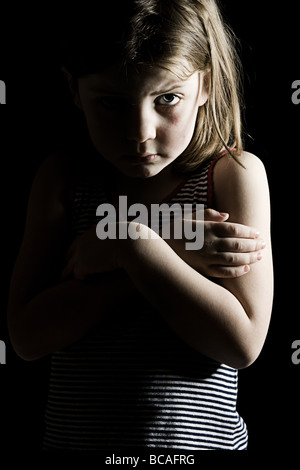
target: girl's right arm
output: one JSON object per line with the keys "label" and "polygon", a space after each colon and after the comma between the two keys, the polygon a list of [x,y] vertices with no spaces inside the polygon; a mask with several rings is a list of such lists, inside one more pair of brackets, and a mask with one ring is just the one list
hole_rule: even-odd
{"label": "girl's right arm", "polygon": [[81,281],[73,279],[60,283],[60,275],[64,262],[65,254],[68,243],[68,229],[70,214],[69,192],[71,185],[64,156],[56,155],[47,159],[39,169],[33,184],[29,200],[25,232],[20,251],[14,269],[11,282],[8,305],[8,325],[11,342],[17,354],[26,360],[37,359],[67,346],[78,340],[110,312],[114,305],[130,291],[131,283],[123,274],[113,273],[102,276],[91,281]]}

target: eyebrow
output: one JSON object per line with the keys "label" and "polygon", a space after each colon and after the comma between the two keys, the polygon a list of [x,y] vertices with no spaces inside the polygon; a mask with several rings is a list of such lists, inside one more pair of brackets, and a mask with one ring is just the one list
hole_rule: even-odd
{"label": "eyebrow", "polygon": [[160,90],[155,91],[150,94],[151,96],[156,95],[166,94],[171,92],[176,88],[182,88],[183,86],[183,84],[179,82],[178,83],[174,83],[170,88],[166,90],[165,88]]}
{"label": "eyebrow", "polygon": [[91,87],[90,90],[97,93],[98,94],[112,95],[116,95],[120,96],[124,95],[124,93],[114,90],[110,89],[112,90],[101,88],[102,89],[95,87]]}
{"label": "eyebrow", "polygon": [[[101,88],[91,87],[91,90],[100,94],[115,95],[120,96],[124,96],[124,93],[116,90]],[[161,90],[157,90],[150,93],[150,96],[165,94],[172,92],[176,88],[182,88],[183,84],[179,82],[178,83],[174,83],[171,87],[167,89],[163,88]]]}

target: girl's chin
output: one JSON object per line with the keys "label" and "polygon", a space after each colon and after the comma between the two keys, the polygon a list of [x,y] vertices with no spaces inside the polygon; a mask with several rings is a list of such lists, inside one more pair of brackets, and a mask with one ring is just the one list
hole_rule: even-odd
{"label": "girl's chin", "polygon": [[148,163],[149,164],[142,165],[138,165],[127,168],[119,168],[119,169],[123,175],[128,177],[140,179],[145,179],[150,178],[159,174],[167,165],[160,165]]}
{"label": "girl's chin", "polygon": [[156,170],[148,168],[142,168],[144,169],[139,169],[139,171],[135,170],[136,171],[129,171],[123,172],[124,175],[128,177],[139,179],[147,179],[152,177],[158,174],[162,170]]}
{"label": "girl's chin", "polygon": [[134,178],[145,179],[153,177],[161,173],[165,170],[168,171],[171,167],[174,162],[174,159],[170,160],[163,160],[152,162],[145,164],[128,166],[118,169],[126,176]]}

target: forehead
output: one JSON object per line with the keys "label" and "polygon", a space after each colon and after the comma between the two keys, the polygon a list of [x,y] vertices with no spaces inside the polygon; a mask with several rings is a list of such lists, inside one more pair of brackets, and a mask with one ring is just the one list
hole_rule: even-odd
{"label": "forehead", "polygon": [[88,74],[78,79],[79,86],[81,90],[97,91],[124,92],[130,92],[153,93],[157,91],[165,91],[174,87],[183,87],[191,86],[191,82],[196,81],[197,72],[192,73],[186,78],[180,77],[169,70],[156,66],[145,66],[138,68],[129,68],[122,70],[118,65],[113,65],[100,72]]}

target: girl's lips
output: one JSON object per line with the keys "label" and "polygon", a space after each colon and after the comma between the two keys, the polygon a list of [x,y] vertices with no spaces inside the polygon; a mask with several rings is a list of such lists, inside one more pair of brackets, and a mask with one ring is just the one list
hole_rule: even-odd
{"label": "girl's lips", "polygon": [[158,156],[157,154],[146,154],[142,155],[127,155],[125,158],[133,162],[134,163],[145,163],[152,162],[156,160]]}

